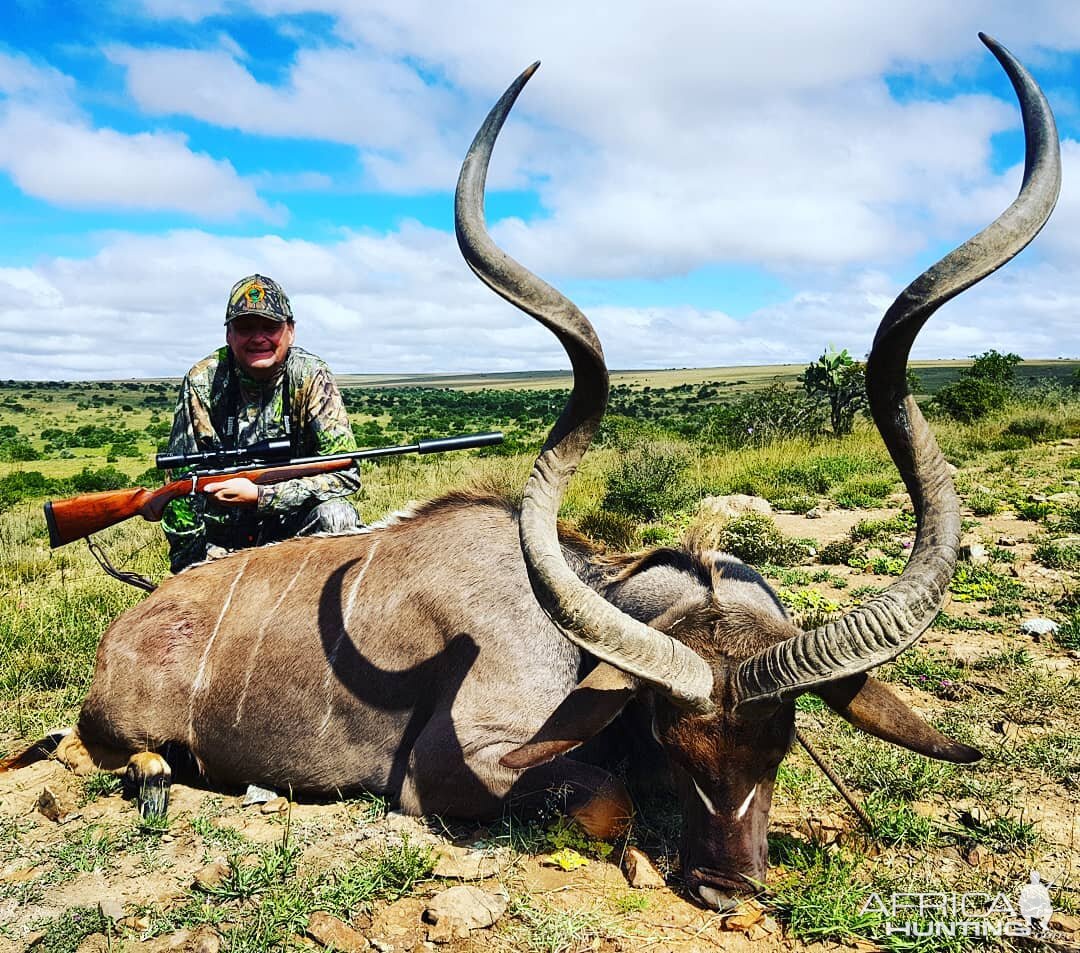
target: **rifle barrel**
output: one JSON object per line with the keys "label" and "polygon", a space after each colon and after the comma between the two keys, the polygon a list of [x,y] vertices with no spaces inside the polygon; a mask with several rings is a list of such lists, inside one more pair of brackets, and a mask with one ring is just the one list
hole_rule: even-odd
{"label": "rifle barrel", "polygon": [[[384,457],[412,453],[423,454],[475,448],[499,444],[505,439],[502,432],[495,431],[418,441],[414,444],[377,448],[301,458],[292,458],[279,462],[261,463],[259,469],[283,468],[313,463],[336,461],[376,459]],[[251,470],[254,466],[250,463],[206,471],[207,474],[224,475]],[[203,475],[203,471],[198,471],[199,475]]]}

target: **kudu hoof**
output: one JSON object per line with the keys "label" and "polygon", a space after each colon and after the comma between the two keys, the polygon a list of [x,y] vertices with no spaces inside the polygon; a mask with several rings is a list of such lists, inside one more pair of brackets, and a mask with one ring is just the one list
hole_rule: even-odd
{"label": "kudu hoof", "polygon": [[172,776],[171,768],[163,757],[155,752],[143,752],[132,756],[129,760],[124,777],[125,784],[134,794],[140,815],[145,821],[163,818],[167,814]]}

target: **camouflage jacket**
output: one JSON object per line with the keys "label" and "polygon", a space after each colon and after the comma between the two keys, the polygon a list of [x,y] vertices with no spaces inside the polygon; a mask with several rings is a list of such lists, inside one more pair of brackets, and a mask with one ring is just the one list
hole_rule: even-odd
{"label": "camouflage jacket", "polygon": [[[178,454],[248,446],[263,440],[290,436],[293,456],[323,455],[356,449],[355,440],[339,390],[328,368],[320,358],[293,346],[280,373],[273,381],[257,382],[244,375],[236,366],[225,346],[195,365],[184,378],[177,401],[168,452]],[[285,517],[357,491],[361,481],[355,469],[260,486],[257,507],[226,506],[203,494],[171,501],[161,521],[175,560],[182,552],[197,554],[210,534],[211,541],[231,549],[242,536],[254,533],[262,519]],[[286,425],[284,408],[288,403],[289,419]]]}

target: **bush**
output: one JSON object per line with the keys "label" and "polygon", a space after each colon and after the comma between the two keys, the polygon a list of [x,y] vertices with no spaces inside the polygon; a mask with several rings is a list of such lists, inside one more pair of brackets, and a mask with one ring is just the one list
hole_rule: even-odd
{"label": "bush", "polygon": [[25,499],[42,497],[48,494],[53,486],[39,471],[15,471],[0,479],[0,513],[4,512],[19,502]]}
{"label": "bush", "polygon": [[786,437],[816,435],[825,432],[826,414],[822,405],[804,393],[792,390],[778,382],[762,390],[747,394],[730,403],[715,406],[702,434],[704,441],[732,447],[767,444]]}
{"label": "bush", "polygon": [[1061,439],[1073,435],[1070,429],[1064,422],[1056,420],[1045,414],[1028,414],[1011,422],[1005,429],[1006,434],[1025,437],[1032,443]]}
{"label": "bush", "polygon": [[759,513],[746,513],[731,520],[723,526],[716,538],[716,548],[729,553],[751,564],[760,565],[767,562],[782,566],[796,565],[804,560],[808,554],[806,547],[799,542],[785,538],[770,517]]}
{"label": "bush", "polygon": [[931,406],[936,410],[960,422],[971,423],[1003,409],[1012,393],[1011,386],[990,379],[970,377],[961,377],[960,379],[942,388],[933,399]]}
{"label": "bush", "polygon": [[690,463],[689,453],[681,448],[638,443],[626,452],[617,466],[607,477],[605,493],[600,508],[617,513],[646,520],[654,520],[683,506],[693,497],[693,490],[686,482],[685,475]]}
{"label": "bush", "polygon": [[107,466],[96,470],[91,467],[87,467],[71,478],[71,485],[74,490],[81,493],[103,491],[124,488],[132,485],[131,480],[122,472],[114,467]]}
{"label": "bush", "polygon": [[855,544],[849,540],[837,540],[826,544],[821,549],[818,556],[820,562],[827,565],[846,565],[855,553]]}
{"label": "bush", "polygon": [[30,443],[27,437],[20,435],[16,435],[0,441],[0,460],[11,462],[23,462],[39,460],[43,456]]}

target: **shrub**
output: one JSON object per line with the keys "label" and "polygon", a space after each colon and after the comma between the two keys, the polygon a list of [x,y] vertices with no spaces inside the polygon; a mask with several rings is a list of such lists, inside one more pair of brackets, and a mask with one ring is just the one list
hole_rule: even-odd
{"label": "shrub", "polygon": [[782,566],[796,565],[807,557],[807,548],[799,542],[785,538],[770,517],[759,513],[746,513],[731,520],[723,526],[716,539],[716,548],[732,554],[748,563],[758,565],[769,562]]}
{"label": "shrub", "polygon": [[78,492],[92,492],[119,489],[132,485],[131,480],[122,472],[114,467],[106,466],[99,469],[87,467],[71,478],[72,488]]}
{"label": "shrub", "polygon": [[837,540],[824,545],[819,552],[818,557],[820,562],[827,565],[846,565],[855,553],[855,544],[849,540]]}
{"label": "shrub", "polygon": [[0,479],[0,513],[9,509],[17,503],[25,499],[45,496],[52,489],[52,484],[39,471],[15,471]]}
{"label": "shrub", "polygon": [[961,422],[970,423],[983,418],[1004,408],[1011,394],[1011,388],[1007,385],[989,379],[970,377],[961,377],[960,379],[942,388],[934,397],[931,406],[945,415]]}
{"label": "shrub", "polygon": [[1005,429],[1006,434],[1025,437],[1033,443],[1044,441],[1058,440],[1071,435],[1071,432],[1065,423],[1055,419],[1046,414],[1027,414],[1012,421]]}
{"label": "shrub", "polygon": [[792,390],[777,381],[768,387],[745,395],[730,403],[714,406],[702,435],[705,441],[735,447],[750,445],[763,445],[788,437],[821,434],[825,429],[826,416],[820,403],[802,392]]}
{"label": "shrub", "polygon": [[693,495],[693,491],[684,478],[690,463],[689,452],[680,448],[641,443],[631,447],[608,477],[601,507],[612,512],[647,520],[654,520],[685,505]]}

